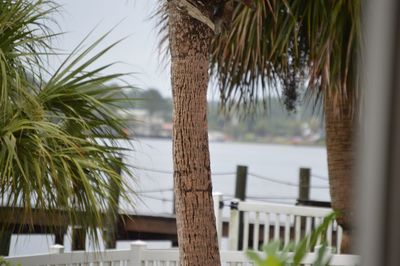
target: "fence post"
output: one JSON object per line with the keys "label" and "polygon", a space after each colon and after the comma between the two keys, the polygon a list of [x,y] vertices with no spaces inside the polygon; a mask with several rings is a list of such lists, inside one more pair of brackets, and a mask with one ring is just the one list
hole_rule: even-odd
{"label": "fence post", "polygon": [[[54,255],[59,254],[63,254],[64,252],[64,246],[59,244],[54,244],[56,245],[51,245],[49,249],[49,253]],[[56,264],[59,266],[66,266],[66,264]]]}
{"label": "fence post", "polygon": [[131,242],[130,246],[131,252],[129,257],[128,266],[142,266],[142,254],[143,252],[146,248],[146,243],[140,240],[138,241]]}
{"label": "fence post", "polygon": [[64,247],[63,245],[55,244],[56,245],[51,245],[49,249],[49,253],[52,254],[60,254],[64,253]]}
{"label": "fence post", "polygon": [[305,201],[308,201],[310,198],[310,183],[311,169],[309,168],[300,168],[299,173],[299,189],[298,200],[300,204]]}
{"label": "fence post", "polygon": [[229,245],[228,249],[234,251],[238,250],[239,236],[239,209],[238,211],[239,200],[234,198],[231,202],[230,218],[229,223],[229,233],[228,238]]}
{"label": "fence post", "polygon": [[223,199],[223,194],[219,192],[215,192],[214,194],[213,192],[213,198],[214,210],[216,226],[218,239],[218,244],[220,247],[221,243],[221,239],[223,234],[222,229],[223,231],[223,206],[224,208]]}

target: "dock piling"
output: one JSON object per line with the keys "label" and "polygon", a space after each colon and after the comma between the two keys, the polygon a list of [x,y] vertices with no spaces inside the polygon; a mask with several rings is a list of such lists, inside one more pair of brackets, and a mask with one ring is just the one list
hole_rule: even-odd
{"label": "dock piling", "polygon": [[300,203],[306,201],[310,200],[310,185],[311,169],[309,168],[300,168],[299,171],[299,189],[298,200]]}
{"label": "dock piling", "polygon": [[[248,173],[248,166],[238,165],[236,169],[236,181],[235,194],[235,198],[236,198],[242,201],[245,201],[246,197],[247,175]],[[242,250],[243,244],[243,213],[239,213],[239,235],[238,239],[239,243],[239,249]]]}

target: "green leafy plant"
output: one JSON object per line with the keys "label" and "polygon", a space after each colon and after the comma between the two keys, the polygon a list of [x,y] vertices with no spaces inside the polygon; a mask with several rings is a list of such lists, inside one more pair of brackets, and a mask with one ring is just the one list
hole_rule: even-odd
{"label": "green leafy plant", "polygon": [[[0,266],[14,266],[12,263],[5,260],[4,257],[0,256]],[[19,263],[17,264],[16,265],[16,266],[20,266],[21,264]]]}
{"label": "green leafy plant", "polygon": [[128,202],[132,191],[118,169],[122,170],[126,177],[133,177],[130,168],[119,159],[127,149],[117,144],[120,139],[129,141],[125,131],[125,121],[117,115],[116,109],[122,101],[130,100],[122,96],[123,90],[131,86],[119,82],[126,74],[104,74],[113,64],[98,66],[96,62],[119,42],[116,42],[102,49],[98,48],[109,33],[105,34],[88,47],[84,46],[85,40],[65,59],[58,69],[53,72],[46,58],[55,54],[50,42],[58,33],[52,33],[49,26],[52,21],[51,15],[57,10],[57,6],[53,1],[35,0],[0,0],[0,178],[0,199],[4,212],[0,212],[1,229],[0,235],[12,225],[9,218],[17,216],[17,211],[22,210],[23,214],[18,217],[19,221],[26,221],[31,225],[35,215],[49,219],[55,223],[65,221],[72,226],[79,225],[88,232],[89,237],[97,243],[98,237],[98,228],[103,227],[106,212],[110,215],[110,206],[115,214],[119,208],[110,195],[110,183],[117,184],[121,198]]}
{"label": "green leafy plant", "polygon": [[326,239],[326,234],[328,227],[336,218],[336,214],[333,213],[324,218],[323,222],[309,235],[305,236],[300,242],[299,244],[290,243],[282,248],[282,243],[279,241],[273,241],[263,247],[263,253],[262,255],[258,252],[251,250],[247,251],[247,256],[256,263],[257,266],[280,266],[291,265],[296,266],[301,265],[301,262],[305,257],[316,245],[319,238],[321,244],[316,251],[317,256],[313,264],[315,266],[324,266],[328,265],[330,260],[328,247]]}

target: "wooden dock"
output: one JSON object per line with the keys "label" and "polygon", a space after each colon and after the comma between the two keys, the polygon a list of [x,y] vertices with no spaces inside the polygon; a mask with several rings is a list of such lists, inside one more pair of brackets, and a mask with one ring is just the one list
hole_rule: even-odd
{"label": "wooden dock", "polygon": [[[117,221],[115,240],[159,240],[172,241],[173,245],[177,246],[177,231],[175,214],[149,214],[119,213]],[[31,215],[25,216],[22,208],[16,208],[0,207],[0,224],[5,224],[9,226],[7,230],[9,234],[54,234],[56,237],[55,242],[59,244],[63,244],[63,237],[66,232],[69,225],[67,214],[61,211],[57,213],[51,213],[41,210],[37,210],[33,209]],[[9,239],[2,239],[0,245],[8,252]],[[223,224],[223,236],[228,236],[228,223],[226,220]],[[78,244],[78,248],[72,249],[81,249],[84,244]]]}
{"label": "wooden dock", "polygon": [[[162,214],[120,213],[118,216],[116,230],[116,241],[121,240],[160,240],[172,241],[173,245],[177,245],[177,231],[175,214]],[[68,218],[65,212],[51,213],[41,210],[37,210],[33,209],[29,217],[24,216],[22,208],[14,208],[0,207],[0,224],[4,224],[8,225],[8,230],[10,234],[52,234],[56,235],[56,243],[62,244],[63,240],[63,236],[66,232],[69,225]],[[228,222],[223,222],[223,235],[228,236]]]}
{"label": "wooden dock", "polygon": [[[171,214],[159,215],[136,214],[122,213],[118,215],[117,230],[117,240],[143,239],[144,240],[169,240],[176,241],[176,221],[175,216]],[[49,213],[45,211],[33,209],[31,215],[25,216],[22,208],[16,208],[0,207],[0,223],[8,225],[8,230],[11,230],[13,234],[54,234],[54,231],[66,231],[66,230],[70,224],[67,214],[61,211],[57,213]]]}
{"label": "wooden dock", "polygon": [[[177,245],[177,231],[175,215],[169,214],[137,214],[121,213],[118,217],[116,236],[116,240],[161,240],[172,241],[173,244]],[[67,217],[63,212],[56,214],[50,214],[43,211],[33,210],[32,215],[28,218],[23,216],[23,211],[20,207],[12,209],[4,207],[0,207],[0,223],[10,224],[9,231],[10,229],[12,234],[56,234],[60,232],[65,233],[69,225]],[[229,221],[223,221],[222,236],[227,238],[229,230]],[[249,224],[249,243],[251,244],[253,240],[253,224]],[[259,241],[262,242],[264,235],[264,225],[261,224],[259,230]],[[271,236],[273,233],[274,228],[271,224],[270,231]],[[280,235],[283,235],[283,226],[280,229]]]}

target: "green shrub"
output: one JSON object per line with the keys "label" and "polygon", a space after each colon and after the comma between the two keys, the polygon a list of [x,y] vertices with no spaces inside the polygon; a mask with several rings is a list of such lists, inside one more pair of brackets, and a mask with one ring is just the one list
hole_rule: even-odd
{"label": "green shrub", "polygon": [[[0,266],[14,266],[12,263],[5,260],[4,257],[0,256]],[[20,266],[21,264],[19,263],[15,266]]]}
{"label": "green shrub", "polygon": [[274,241],[268,244],[263,247],[263,254],[261,255],[257,252],[251,250],[247,251],[247,256],[256,263],[257,266],[283,266],[287,265],[298,266],[305,257],[307,253],[311,252],[316,245],[319,238],[321,242],[321,246],[318,248],[316,260],[313,264],[315,266],[324,266],[329,264],[330,260],[326,238],[326,233],[329,225],[334,221],[337,214],[333,213],[324,218],[323,223],[316,228],[311,234],[305,237],[297,244],[291,243],[281,248],[283,244],[279,241]]}

